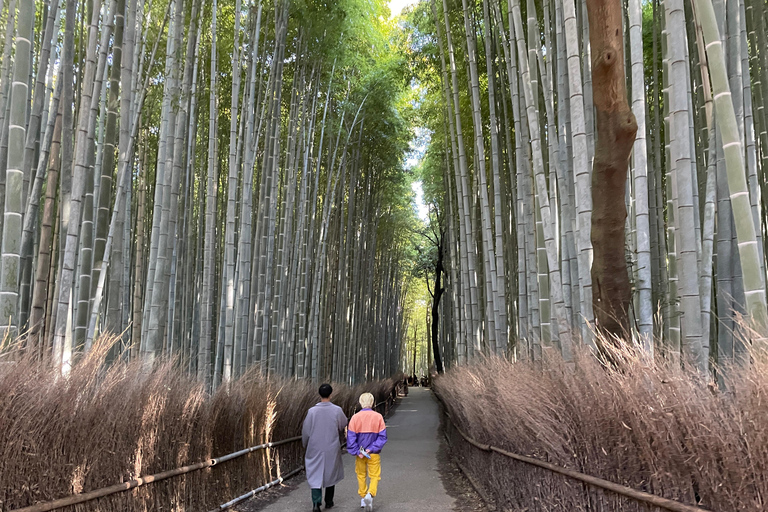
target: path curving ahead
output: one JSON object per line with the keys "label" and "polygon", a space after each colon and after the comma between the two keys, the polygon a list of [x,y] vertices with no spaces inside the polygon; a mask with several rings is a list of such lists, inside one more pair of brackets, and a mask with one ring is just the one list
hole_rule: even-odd
{"label": "path curving ahead", "polygon": [[[394,413],[386,420],[388,441],[382,452],[382,478],[374,505],[374,512],[417,512],[454,510],[454,500],[447,494],[440,477],[437,456],[440,445],[438,438],[439,422],[439,410],[435,399],[430,391],[423,388],[411,388],[407,397],[402,398]],[[361,510],[354,470],[354,457],[345,453],[344,460],[345,479],[336,488],[335,507],[330,510],[339,512]],[[312,508],[309,489],[305,481],[298,488],[262,510],[266,512],[310,512]]]}

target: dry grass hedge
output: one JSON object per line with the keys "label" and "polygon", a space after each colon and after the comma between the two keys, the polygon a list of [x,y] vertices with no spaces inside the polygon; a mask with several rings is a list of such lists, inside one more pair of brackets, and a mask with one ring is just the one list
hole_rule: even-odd
{"label": "dry grass hedge", "polygon": [[[171,363],[165,363],[148,372],[136,363],[121,363],[105,369],[102,363],[106,349],[99,349],[75,367],[66,378],[30,359],[6,351],[0,358],[14,361],[0,363],[0,512],[10,510],[108,486],[231,453],[250,446],[300,435],[302,422],[308,408],[318,401],[316,386],[303,382],[268,379],[254,372],[209,396],[198,382],[176,371]],[[206,511],[303,464],[301,443],[293,443],[268,450],[261,450],[219,465],[62,510],[72,511]],[[351,415],[360,392],[370,391],[381,401],[393,392],[394,381],[388,380],[354,388],[336,385],[332,400]]]}
{"label": "dry grass hedge", "polygon": [[[748,368],[729,368],[726,385],[721,389],[679,369],[646,366],[637,355],[627,351],[612,358],[619,363],[608,367],[584,350],[570,367],[553,361],[541,367],[491,358],[472,366],[457,368],[436,380],[435,387],[461,430],[479,441],[674,500],[713,511],[766,511],[768,494],[768,364],[765,357],[756,358]],[[549,511],[646,511],[652,509],[591,488],[559,475],[477,449],[464,442],[454,428],[448,427],[453,452],[502,510]]]}

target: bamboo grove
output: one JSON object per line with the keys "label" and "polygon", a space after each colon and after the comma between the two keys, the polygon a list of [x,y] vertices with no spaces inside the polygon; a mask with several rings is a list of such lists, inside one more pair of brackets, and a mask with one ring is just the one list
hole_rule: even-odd
{"label": "bamboo grove", "polygon": [[[766,323],[765,273],[766,175],[768,168],[768,117],[764,106],[768,92],[768,4],[761,0],[628,0],[617,3],[588,0],[424,0],[408,16],[412,65],[423,93],[421,121],[432,135],[420,172],[431,204],[431,220],[445,275],[444,295],[435,295],[440,335],[434,339],[450,366],[490,352],[524,360],[539,360],[554,352],[568,360],[576,343],[599,349],[606,339],[595,332],[621,333],[650,357],[689,364],[705,373],[727,363],[746,360],[750,344],[763,345]],[[624,295],[613,310],[603,306],[611,286]]]}
{"label": "bamboo grove", "polygon": [[257,366],[269,374],[352,382],[389,376],[397,371],[407,289],[404,263],[410,251],[402,228],[414,221],[408,178],[402,167],[410,135],[407,121],[407,64],[398,51],[398,34],[383,1],[250,0],[229,2],[190,0],[11,0],[0,3],[5,32],[0,74],[0,199],[3,203],[0,327],[7,338],[18,337],[42,359],[65,369],[90,349],[101,332],[121,334],[112,356],[152,361],[168,356],[213,388]]}

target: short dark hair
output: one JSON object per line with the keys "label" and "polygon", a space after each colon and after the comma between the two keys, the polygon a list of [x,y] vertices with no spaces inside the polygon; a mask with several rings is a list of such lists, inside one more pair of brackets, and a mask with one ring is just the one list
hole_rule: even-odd
{"label": "short dark hair", "polygon": [[333,390],[330,384],[324,383],[319,388],[319,395],[323,398],[329,398]]}

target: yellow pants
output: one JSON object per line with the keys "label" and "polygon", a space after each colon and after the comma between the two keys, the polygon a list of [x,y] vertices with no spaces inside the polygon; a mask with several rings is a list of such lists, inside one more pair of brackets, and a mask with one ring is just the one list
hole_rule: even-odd
{"label": "yellow pants", "polygon": [[[358,493],[361,498],[366,496],[368,492],[375,498],[377,491],[378,483],[381,477],[380,454],[370,454],[371,459],[356,457],[355,462],[355,469],[359,486]],[[370,484],[366,486],[366,476],[370,477]]]}

